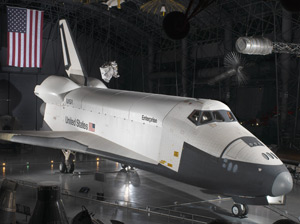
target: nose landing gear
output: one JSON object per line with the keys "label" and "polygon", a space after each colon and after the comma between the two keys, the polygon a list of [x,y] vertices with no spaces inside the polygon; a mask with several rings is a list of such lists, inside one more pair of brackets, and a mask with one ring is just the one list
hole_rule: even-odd
{"label": "nose landing gear", "polygon": [[126,171],[130,170],[134,170],[134,167],[130,166],[126,164],[121,164],[122,169],[126,170]]}
{"label": "nose landing gear", "polygon": [[60,172],[63,173],[73,173],[75,168],[75,164],[74,164],[73,160],[70,160],[70,155],[73,154],[75,159],[75,154],[77,153],[70,151],[72,150],[62,150],[63,153],[65,158],[65,161],[60,163],[59,168]]}
{"label": "nose landing gear", "polygon": [[235,204],[233,205],[231,210],[233,215],[236,217],[243,217],[247,215],[249,210],[248,206],[244,204]]}

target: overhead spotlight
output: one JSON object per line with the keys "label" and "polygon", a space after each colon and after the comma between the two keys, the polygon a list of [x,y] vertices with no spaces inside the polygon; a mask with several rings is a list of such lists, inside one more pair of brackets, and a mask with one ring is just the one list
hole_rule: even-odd
{"label": "overhead spotlight", "polygon": [[165,16],[166,12],[166,9],[165,5],[162,5],[160,12],[161,12],[162,16]]}

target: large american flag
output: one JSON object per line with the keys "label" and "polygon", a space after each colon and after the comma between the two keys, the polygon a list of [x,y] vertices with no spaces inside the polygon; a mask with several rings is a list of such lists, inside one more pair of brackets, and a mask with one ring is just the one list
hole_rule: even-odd
{"label": "large american flag", "polygon": [[43,23],[43,19],[44,11],[33,10],[24,8],[11,7],[7,7],[8,31],[8,48],[7,62],[9,66],[22,67],[41,67],[42,39]]}

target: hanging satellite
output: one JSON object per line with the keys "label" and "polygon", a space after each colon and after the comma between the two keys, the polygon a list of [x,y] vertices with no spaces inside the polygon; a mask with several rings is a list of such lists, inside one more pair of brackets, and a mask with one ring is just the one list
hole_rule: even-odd
{"label": "hanging satellite", "polygon": [[200,12],[206,8],[216,0],[199,0],[198,4],[197,5],[189,16],[189,12],[193,4],[194,0],[190,0],[188,7],[185,13],[184,13],[180,11],[174,11],[167,14],[163,21],[163,28],[169,38],[177,40],[182,39],[187,36],[188,32],[189,34],[190,26],[189,21],[194,17]]}
{"label": "hanging satellite", "polygon": [[295,54],[299,56],[300,54],[300,44],[298,43],[273,42],[269,39],[264,37],[239,37],[236,42],[235,47],[238,52],[243,54],[256,55],[268,55],[274,53],[278,53]]}
{"label": "hanging satellite", "polygon": [[231,52],[227,54],[224,59],[224,66],[227,70],[227,71],[209,80],[207,84],[212,85],[227,78],[234,76],[236,76],[238,84],[240,85],[246,83],[248,78],[247,77],[244,71],[244,69],[247,64],[245,60],[245,59],[242,58],[241,55],[235,52]]}
{"label": "hanging satellite", "polygon": [[108,62],[103,64],[100,68],[100,72],[103,80],[108,83],[111,79],[113,77],[117,78],[121,76],[118,75],[118,66],[116,62],[117,61],[111,61],[113,62]]}
{"label": "hanging satellite", "polygon": [[104,4],[108,6],[108,10],[113,7],[118,7],[116,8],[121,9],[121,4],[125,2],[125,0],[108,0],[108,1],[101,3]]}
{"label": "hanging satellite", "polygon": [[152,13],[158,15],[165,16],[165,14],[170,12],[175,11],[183,12],[185,11],[185,7],[181,4],[177,2],[174,0],[152,0],[148,2],[147,2],[140,7],[140,8],[143,12]]}

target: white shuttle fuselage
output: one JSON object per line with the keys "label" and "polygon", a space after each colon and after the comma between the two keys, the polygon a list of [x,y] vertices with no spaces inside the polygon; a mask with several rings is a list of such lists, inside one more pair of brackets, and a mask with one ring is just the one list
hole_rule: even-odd
{"label": "white shuttle fuselage", "polygon": [[[98,79],[87,77],[79,56],[68,26],[65,20],[59,22],[66,71],[69,77],[50,76],[40,85],[36,86],[35,94],[45,102],[44,121],[49,131],[0,133],[0,139],[15,142],[25,143],[102,156],[106,158],[163,175],[183,182],[232,196],[236,202],[246,204],[267,204],[267,196],[281,196],[291,191],[293,184],[291,176],[282,162],[269,148],[243,127],[239,123],[226,105],[218,101],[212,100],[188,98],[109,89]],[[246,214],[240,207],[235,207],[237,211],[235,215]],[[63,151],[67,162],[69,153]],[[61,168],[66,169],[65,163]]]}
{"label": "white shuttle fuselage", "polygon": [[[216,190],[231,195],[239,195],[255,197],[260,196],[278,196],[290,191],[292,185],[290,176],[285,167],[275,154],[259,140],[242,126],[238,122],[228,107],[220,101],[179,97],[110,89],[99,87],[79,86],[66,77],[51,76],[35,89],[35,94],[41,98],[46,104],[44,120],[51,130],[55,132],[69,132],[88,133],[106,140],[121,147],[116,152],[103,149],[111,159],[156,172],[169,177],[202,187]],[[89,146],[88,148],[97,149],[97,140],[87,142],[76,135],[71,139]],[[95,150],[88,152],[97,154]],[[63,89],[69,90],[63,94]],[[273,185],[279,181],[280,185]]]}

